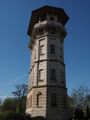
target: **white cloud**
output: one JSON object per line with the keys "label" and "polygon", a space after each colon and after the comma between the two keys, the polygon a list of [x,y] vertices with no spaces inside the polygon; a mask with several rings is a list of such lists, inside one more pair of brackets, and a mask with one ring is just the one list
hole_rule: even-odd
{"label": "white cloud", "polygon": [[3,100],[7,98],[9,96],[4,95],[6,96],[0,96],[0,99]]}
{"label": "white cloud", "polygon": [[0,96],[1,102],[2,104],[3,102],[6,98],[12,98],[14,96],[10,95],[8,96],[6,95],[2,96]]}
{"label": "white cloud", "polygon": [[7,85],[10,85],[17,82],[18,81],[26,77],[28,75],[26,74],[23,75],[15,79],[8,82]]}

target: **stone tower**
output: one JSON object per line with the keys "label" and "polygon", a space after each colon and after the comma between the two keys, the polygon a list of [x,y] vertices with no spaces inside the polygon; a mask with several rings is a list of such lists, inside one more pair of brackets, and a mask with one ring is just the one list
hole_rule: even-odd
{"label": "stone tower", "polygon": [[42,116],[46,118],[48,120],[66,120],[68,115],[67,114],[67,92],[65,76],[65,72],[64,55],[64,46],[63,48],[64,39],[67,33],[65,28],[65,24],[66,24],[69,18],[66,14],[64,10],[62,8],[58,8],[49,6],[45,6],[33,11],[32,14],[31,19],[28,30],[28,34],[31,38],[29,45],[29,47],[31,50],[31,66],[30,73],[29,88],[27,96],[27,104],[26,113],[31,114],[32,118],[34,116]]}

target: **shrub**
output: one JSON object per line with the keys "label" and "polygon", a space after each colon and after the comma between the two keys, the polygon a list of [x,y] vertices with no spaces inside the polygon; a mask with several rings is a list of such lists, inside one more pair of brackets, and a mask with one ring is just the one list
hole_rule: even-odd
{"label": "shrub", "polygon": [[0,113],[0,120],[30,120],[33,119],[29,116],[31,115],[21,114],[9,111],[6,112],[4,112]]}

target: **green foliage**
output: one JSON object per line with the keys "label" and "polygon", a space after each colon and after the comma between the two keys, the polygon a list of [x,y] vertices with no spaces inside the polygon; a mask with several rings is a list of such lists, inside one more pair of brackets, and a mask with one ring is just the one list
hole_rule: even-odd
{"label": "green foliage", "polygon": [[12,92],[15,97],[16,98],[6,98],[2,103],[0,98],[0,112],[13,111],[11,112],[21,113],[25,113],[26,105],[26,97],[27,89],[27,85],[23,84],[20,84],[16,85],[16,90],[13,92]]}
{"label": "green foliage", "polygon": [[90,95],[90,91],[87,87],[81,86],[79,88],[75,89],[74,88],[71,96],[72,100],[72,106],[76,108],[79,107],[85,108],[86,107],[88,103],[90,103],[90,101],[88,101],[87,97]]}
{"label": "green foliage", "polygon": [[2,110],[2,100],[0,98],[0,113]]}
{"label": "green foliage", "polygon": [[[77,117],[78,115],[76,114],[81,114],[83,112],[83,113],[82,117],[84,114],[84,117],[89,117],[90,115],[90,111],[89,113],[90,109],[89,111],[90,107],[90,89],[86,88],[88,87],[83,86],[79,86],[77,89],[73,89],[71,96],[68,96],[68,103],[69,113],[71,118],[74,117],[75,117],[75,112]],[[82,111],[82,112],[80,111],[81,109]],[[80,115],[79,117],[81,118]]]}
{"label": "green foliage", "polygon": [[68,110],[70,118],[74,117],[75,111],[74,107],[73,106],[73,100],[71,96],[68,96]]}
{"label": "green foliage", "polygon": [[16,113],[14,112],[8,111],[6,112],[0,113],[0,120],[45,120],[45,118],[41,116],[37,117],[30,118],[32,117],[29,115]]}
{"label": "green foliage", "polygon": [[2,111],[11,111],[15,112],[17,107],[17,99],[13,98],[6,98],[3,103],[2,106]]}
{"label": "green foliage", "polygon": [[20,113],[24,113],[26,108],[26,99],[27,89],[28,89],[27,85],[23,84],[19,84],[17,85],[16,86],[16,90],[13,92],[12,93],[18,100],[18,112]]}
{"label": "green foliage", "polygon": [[30,115],[22,114],[17,113],[9,111],[1,113],[0,114],[0,120],[31,120],[31,119]]}
{"label": "green foliage", "polygon": [[8,111],[6,112],[4,112],[0,113],[0,120],[15,120],[12,118],[16,118],[17,114],[14,114],[14,112]]}
{"label": "green foliage", "polygon": [[33,117],[32,120],[45,120],[47,119],[41,116],[36,116],[38,117]]}
{"label": "green foliage", "polygon": [[0,98],[0,104],[1,106],[2,101]]}

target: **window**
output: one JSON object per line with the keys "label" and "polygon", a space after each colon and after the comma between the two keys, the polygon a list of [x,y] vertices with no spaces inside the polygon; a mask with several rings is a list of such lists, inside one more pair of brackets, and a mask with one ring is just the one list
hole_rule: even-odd
{"label": "window", "polygon": [[36,50],[34,53],[34,61],[36,58]]}
{"label": "window", "polygon": [[40,17],[40,21],[42,21],[46,20],[46,14],[44,14]]}
{"label": "window", "polygon": [[26,108],[28,109],[29,108],[28,97],[26,103]]}
{"label": "window", "polygon": [[40,91],[37,95],[37,107],[40,108],[41,108],[42,97],[42,93]]}
{"label": "window", "polygon": [[65,75],[63,71],[61,71],[61,83],[64,84],[65,82]]}
{"label": "window", "polygon": [[51,107],[57,107],[57,98],[56,94],[52,94],[51,97]]}
{"label": "window", "polygon": [[43,79],[43,69],[40,69],[39,72],[39,81],[42,81]]}
{"label": "window", "polygon": [[63,103],[62,101],[62,108],[65,109],[67,108],[67,96],[68,95],[64,94],[62,96]]}
{"label": "window", "polygon": [[58,22],[62,23],[62,18],[60,17],[58,17]]}
{"label": "window", "polygon": [[53,21],[54,21],[54,16],[50,16],[50,20]]}
{"label": "window", "polygon": [[42,26],[41,28],[38,29],[39,34],[42,35],[44,34],[44,30]]}
{"label": "window", "polygon": [[56,29],[56,28],[53,24],[50,28],[50,34],[55,35]]}
{"label": "window", "polygon": [[45,54],[43,52],[44,45],[41,45],[40,48],[40,55],[41,55]]}
{"label": "window", "polygon": [[51,40],[56,40],[56,38],[54,37],[50,37]]}
{"label": "window", "polygon": [[46,39],[40,39],[39,42],[39,54],[42,55],[45,53],[44,50],[44,40]]}
{"label": "window", "polygon": [[53,44],[51,45],[50,46],[50,52],[51,54],[55,54],[55,45]]}
{"label": "window", "polygon": [[29,100],[30,104],[30,109],[32,106],[32,96],[30,96],[30,102]]}
{"label": "window", "polygon": [[50,31],[50,34],[55,35],[55,31]]}
{"label": "window", "polygon": [[63,58],[63,50],[60,46],[59,48],[60,52],[60,58]]}
{"label": "window", "polygon": [[56,81],[56,69],[50,69],[50,80],[54,82]]}
{"label": "window", "polygon": [[28,99],[27,97],[27,108],[31,108],[32,106],[32,97],[31,95]]}

